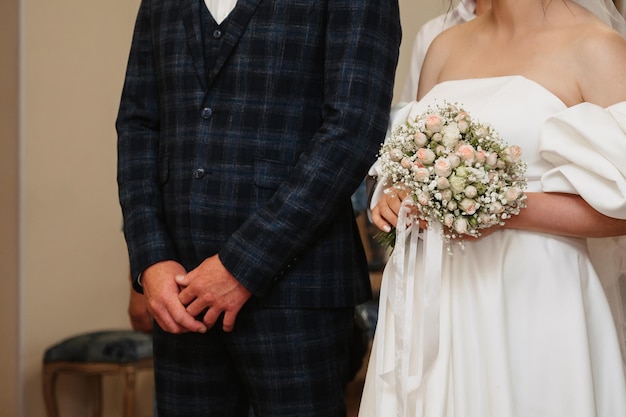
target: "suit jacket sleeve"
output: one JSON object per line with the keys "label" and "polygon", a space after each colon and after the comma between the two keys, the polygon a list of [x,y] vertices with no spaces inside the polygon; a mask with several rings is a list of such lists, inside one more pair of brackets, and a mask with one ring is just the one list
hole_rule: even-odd
{"label": "suit jacket sleeve", "polygon": [[150,1],[142,1],[136,22],[120,107],[116,124],[118,135],[118,181],[119,197],[124,217],[124,232],[131,260],[131,272],[136,289],[142,291],[137,282],[138,277],[148,266],[163,260],[177,260],[177,255],[174,246],[167,232],[161,206],[158,165],[159,153],[159,105],[157,80],[150,27]]}
{"label": "suit jacket sleeve", "polygon": [[323,123],[299,159],[294,170],[269,201],[237,230],[218,253],[222,263],[241,283],[257,295],[265,293],[297,259],[299,253],[314,241],[317,235],[332,219],[339,206],[344,204],[363,178],[374,159],[387,127],[401,35],[397,0],[334,0],[328,2],[327,30],[325,50],[325,96],[323,108]]}

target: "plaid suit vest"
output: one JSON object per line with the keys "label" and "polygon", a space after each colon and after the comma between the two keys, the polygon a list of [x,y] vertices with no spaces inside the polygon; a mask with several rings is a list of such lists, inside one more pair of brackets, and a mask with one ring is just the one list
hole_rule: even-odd
{"label": "plaid suit vest", "polygon": [[208,70],[213,67],[213,64],[223,42],[223,35],[228,29],[230,20],[230,16],[225,19],[221,24],[217,24],[207,7],[204,0],[199,0],[201,15],[201,23],[202,37],[204,53],[205,67]]}

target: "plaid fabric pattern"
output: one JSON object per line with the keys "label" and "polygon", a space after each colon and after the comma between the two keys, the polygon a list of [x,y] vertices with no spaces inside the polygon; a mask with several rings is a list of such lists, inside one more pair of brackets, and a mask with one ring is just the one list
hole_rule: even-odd
{"label": "plaid fabric pattern", "polygon": [[171,335],[158,330],[155,334],[155,370],[158,417],[205,417],[218,416],[247,417],[251,405],[256,417],[338,417],[346,415],[345,402],[346,373],[353,322],[353,308],[323,310],[255,308],[245,308],[239,315],[234,333],[223,333],[218,327],[205,334]]}
{"label": "plaid fabric pattern", "polygon": [[175,259],[191,270],[207,257],[218,253],[226,268],[256,296],[254,302],[277,306],[321,307],[355,305],[370,297],[367,267],[349,199],[373,161],[387,127],[400,35],[398,8],[396,0],[239,0],[222,30],[201,30],[201,0],[143,0],[138,14],[117,122],[119,193],[133,277],[160,260]]}

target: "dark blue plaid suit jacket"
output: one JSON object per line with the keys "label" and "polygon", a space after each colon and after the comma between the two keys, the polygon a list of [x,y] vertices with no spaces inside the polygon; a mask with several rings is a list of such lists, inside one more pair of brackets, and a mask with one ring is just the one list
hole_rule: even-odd
{"label": "dark blue plaid suit jacket", "polygon": [[189,270],[216,252],[227,269],[256,296],[250,301],[272,306],[333,307],[356,305],[370,296],[368,272],[349,198],[373,161],[386,131],[401,34],[396,0],[239,0],[223,33],[209,33],[204,42],[219,42],[215,56],[205,57],[200,20],[200,0],[143,0],[138,14],[117,122],[119,194],[133,277],[137,277],[146,267],[163,260],[177,260]]}

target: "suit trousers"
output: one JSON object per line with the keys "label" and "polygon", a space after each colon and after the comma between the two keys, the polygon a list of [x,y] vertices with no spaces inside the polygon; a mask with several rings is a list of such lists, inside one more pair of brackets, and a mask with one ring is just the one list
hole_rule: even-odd
{"label": "suit trousers", "polygon": [[177,335],[166,333],[156,326],[154,340],[156,400],[159,417],[247,417],[251,406],[256,417],[346,417],[345,396],[354,322],[354,308],[315,309],[271,308],[246,305],[238,315],[233,333],[222,332],[220,322],[205,334],[190,333]]}

